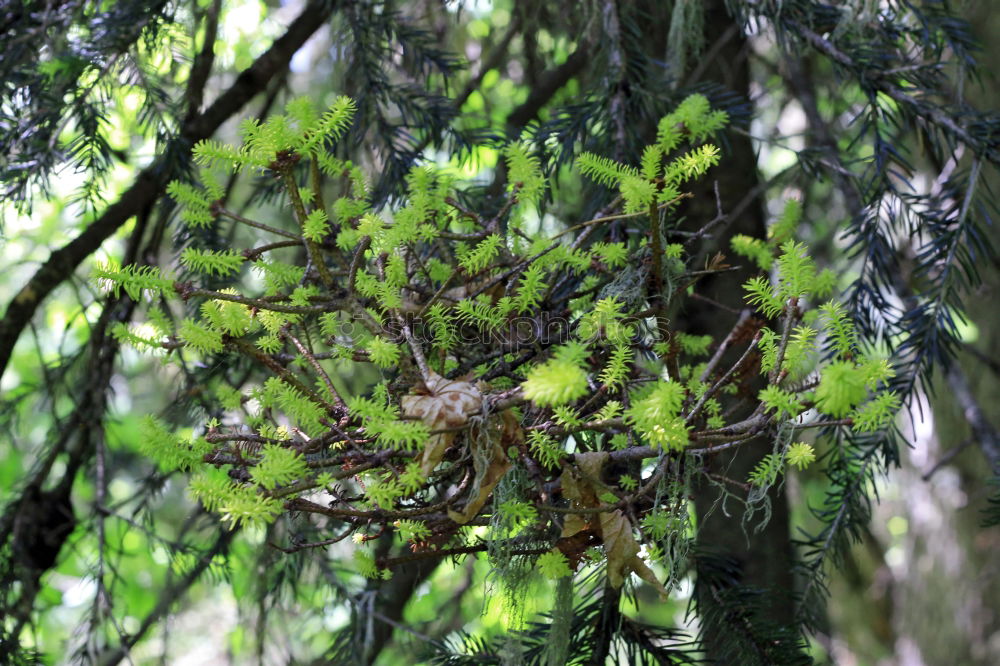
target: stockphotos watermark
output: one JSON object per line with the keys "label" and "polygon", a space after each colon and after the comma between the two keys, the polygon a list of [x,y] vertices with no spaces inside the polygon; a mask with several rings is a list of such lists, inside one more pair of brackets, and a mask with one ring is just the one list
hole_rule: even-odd
{"label": "stockphotos watermark", "polygon": [[[579,319],[542,312],[535,316],[520,315],[508,318],[499,326],[493,328],[488,332],[473,324],[453,319],[452,336],[459,345],[490,345],[508,349],[515,349],[536,345],[549,346],[564,343],[575,337],[580,338]],[[405,338],[403,330],[404,324],[410,329],[410,333],[416,341],[431,343],[439,338],[432,323],[425,319],[416,317],[410,313],[403,313],[402,320],[392,317],[387,317],[383,328],[390,337],[400,340]],[[669,329],[669,320],[663,318],[661,323],[659,318],[651,316],[647,318],[625,317],[614,319],[610,317],[587,320],[590,331],[587,339],[599,337],[609,329],[631,324],[637,325],[637,330],[662,331]],[[335,338],[338,343],[348,345],[368,332],[362,321],[365,315],[356,313],[341,323]]]}

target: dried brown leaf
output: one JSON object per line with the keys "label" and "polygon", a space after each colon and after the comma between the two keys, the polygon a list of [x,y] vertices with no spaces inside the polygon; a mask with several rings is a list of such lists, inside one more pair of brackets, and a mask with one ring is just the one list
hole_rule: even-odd
{"label": "dried brown leaf", "polygon": [[[564,522],[561,538],[566,539],[594,528],[603,540],[606,555],[609,581],[613,587],[619,588],[628,574],[633,572],[656,588],[662,597],[667,596],[667,591],[646,564],[638,555],[640,547],[633,534],[631,523],[621,510],[599,513],[596,526],[582,514],[568,514]],[[561,476],[562,493],[569,500],[572,509],[593,508],[602,505],[599,496],[600,489],[595,484],[600,481],[601,471],[608,458],[607,452],[590,452],[575,455],[574,460],[580,471],[579,475],[568,467]]]}
{"label": "dried brown leaf", "polygon": [[629,572],[633,572],[656,588],[662,597],[666,597],[668,593],[652,571],[638,555],[640,547],[633,534],[631,523],[621,510],[600,513],[600,529],[608,560],[607,564],[609,580],[614,588],[620,588]]}
{"label": "dried brown leaf", "polygon": [[492,451],[492,455],[489,464],[482,470],[477,470],[477,480],[478,492],[467,504],[462,512],[448,511],[448,516],[458,524],[464,524],[476,516],[489,497],[495,487],[510,468],[511,464],[504,449],[495,444]]}
{"label": "dried brown leaf", "polygon": [[[570,501],[570,509],[593,508],[600,504],[595,488],[591,482],[578,476],[572,467],[566,467],[561,476],[562,495]],[[608,457],[607,452],[588,452],[575,455],[574,459],[584,475],[593,478],[599,478],[600,472]],[[589,528],[590,522],[586,516],[578,514],[568,514],[564,520],[561,538],[569,537],[585,529]]]}
{"label": "dried brown leaf", "polygon": [[614,588],[620,588],[625,577],[630,569],[629,562],[639,553],[639,546],[632,534],[631,525],[620,509],[610,512],[600,513],[600,530],[605,548],[609,581]]}
{"label": "dried brown leaf", "polygon": [[[432,430],[441,430],[459,428],[466,424],[469,417],[481,411],[483,403],[482,393],[474,384],[464,381],[448,380],[433,372],[419,391],[403,397],[401,401],[403,415],[412,418],[419,418]],[[451,432],[433,434],[425,446],[420,459],[421,469],[426,476],[437,466],[447,449],[454,441],[456,434]]]}

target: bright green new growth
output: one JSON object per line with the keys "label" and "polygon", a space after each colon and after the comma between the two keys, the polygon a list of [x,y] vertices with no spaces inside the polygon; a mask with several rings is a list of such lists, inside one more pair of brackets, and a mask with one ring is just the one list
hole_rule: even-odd
{"label": "bright green new growth", "polygon": [[818,408],[825,412],[838,417],[845,416],[866,397],[867,391],[865,377],[852,363],[845,361],[837,361],[825,367],[822,372],[819,385],[816,390],[816,404]]}
{"label": "bright green new growth", "polygon": [[586,372],[573,362],[557,359],[553,359],[544,364],[533,368],[522,386],[525,398],[541,406],[551,406],[562,405],[580,398],[589,391]]}
{"label": "bright green new growth", "polygon": [[546,186],[546,181],[542,174],[538,157],[530,154],[530,149],[527,145],[520,143],[513,143],[508,145],[504,151],[508,171],[509,191],[516,191],[517,200],[524,203],[537,204],[544,193]]}
{"label": "bright green new growth", "polygon": [[264,489],[271,490],[280,485],[287,485],[296,479],[304,477],[307,473],[306,461],[297,451],[275,444],[268,444],[261,450],[260,459],[251,472],[252,479]]}
{"label": "bright green new growth", "polygon": [[666,158],[687,138],[692,144],[702,142],[725,125],[728,118],[724,111],[710,111],[708,100],[700,95],[692,95],[683,102],[674,113],[668,115],[659,124],[658,143],[647,147],[642,156],[640,168],[631,167],[605,157],[584,153],[578,157],[577,164],[582,174],[607,187],[617,187],[625,203],[624,210],[626,214],[644,212],[652,205],[669,207],[677,203],[681,195],[680,186],[686,182],[701,176],[720,159],[719,149],[710,144],[695,147],[665,162]]}
{"label": "bright green new growth", "polygon": [[246,259],[232,250],[221,252],[205,250],[199,250],[188,247],[181,253],[181,262],[188,270],[207,275],[227,276],[239,270]]}
{"label": "bright green new growth", "polygon": [[642,391],[647,394],[644,398],[633,400],[633,405],[626,413],[626,419],[647,441],[651,446],[671,450],[682,450],[688,443],[689,433],[684,421],[679,414],[685,395],[684,387],[678,383],[660,381],[649,391]]}
{"label": "bright green new growth", "polygon": [[540,555],[537,561],[537,566],[542,575],[550,579],[556,579],[567,576],[571,576],[573,572],[569,567],[566,557],[556,549]]}
{"label": "bright green new growth", "polygon": [[[379,529],[392,530],[416,552],[465,548],[473,539],[485,539],[492,562],[512,565],[512,551],[529,542],[535,569],[549,579],[571,576],[579,562],[555,541],[554,510],[592,516],[616,581],[632,572],[656,582],[637,553],[641,544],[675,576],[693,535],[684,499],[700,457],[807,419],[868,431],[887,426],[900,402],[882,387],[892,378],[888,363],[862,353],[850,319],[835,301],[823,303],[814,319],[803,316],[811,301],[829,298],[835,282],[793,239],[802,206],[790,201],[766,239],[734,238],[734,252],[775,273],[748,281],[746,303],[765,319],[734,325],[729,356],[720,352],[723,341],[675,325],[666,315],[668,305],[696,291],[704,266],[687,268],[684,235],[668,224],[686,185],[724,158],[714,145],[703,143],[725,126],[728,116],[694,94],[659,123],[656,143],[645,148],[636,167],[586,152],[576,160],[581,174],[619,192],[621,213],[571,226],[556,238],[523,237],[523,204],[538,205],[549,185],[529,144],[512,142],[504,151],[508,172],[507,223],[457,204],[455,179],[430,166],[417,166],[407,175],[407,196],[387,215],[373,209],[364,173],[326,150],[352,122],[354,103],[342,97],[320,114],[306,98],[290,101],[282,115],[241,124],[241,146],[202,141],[194,150],[202,184],[174,182],[168,188],[185,224],[204,229],[227,221],[250,228],[254,244],[241,251],[185,248],[178,259],[192,281],[177,281],[153,269],[99,265],[94,274],[101,287],[142,300],[167,300],[171,310],[150,309],[146,325],[113,327],[116,340],[169,355],[179,348],[207,363],[212,356],[237,354],[254,370],[252,384],[207,386],[219,410],[198,438],[180,437],[152,416],[143,422],[141,450],[165,470],[191,471],[191,494],[233,526],[266,526],[286,511],[319,513],[356,531],[355,569],[367,578],[386,577],[394,562],[375,558],[363,545]],[[214,170],[263,172],[278,178],[291,211],[265,224],[228,211]],[[775,484],[788,465],[801,470],[818,457],[812,445],[783,438],[746,481],[759,489]],[[583,242],[610,219],[647,216],[649,237]],[[625,475],[606,463],[611,452],[648,465]],[[557,338],[539,337],[546,313],[563,314]],[[756,395],[757,403],[740,412],[738,399]],[[535,337],[521,341],[518,326],[526,323]],[[583,228],[575,241],[561,237]],[[823,367],[825,349],[835,357]],[[489,527],[484,537],[468,530]]]}
{"label": "bright green new growth", "polygon": [[789,446],[786,453],[786,459],[788,464],[800,470],[805,468],[814,461],[816,457],[812,446],[804,442],[799,442]]}
{"label": "bright green new growth", "polygon": [[246,119],[240,125],[240,132],[243,142],[239,148],[209,140],[199,142],[194,148],[193,153],[196,164],[212,169],[221,168],[233,171],[252,168],[262,171],[271,168],[281,152],[294,152],[300,155],[308,155],[323,143],[338,139],[350,124],[356,106],[352,99],[340,96],[329,109],[320,116],[316,114],[310,101],[306,97],[293,100],[286,105],[286,115],[273,115],[264,124],[254,119]]}
{"label": "bright green new growth", "polygon": [[134,300],[139,301],[146,297],[152,298],[162,295],[173,296],[174,281],[166,277],[155,268],[151,266],[144,266],[130,265],[122,267],[110,262],[97,264],[93,272],[93,277],[99,286],[110,290],[117,298],[120,294],[120,290],[124,289],[127,295]]}
{"label": "bright green new growth", "polygon": [[187,441],[183,440],[166,428],[162,422],[151,416],[146,416],[140,422],[139,431],[140,435],[139,444],[140,452],[154,460],[162,470],[171,470],[178,469],[188,471],[201,465],[203,455],[211,451],[212,447],[204,439],[198,438]]}

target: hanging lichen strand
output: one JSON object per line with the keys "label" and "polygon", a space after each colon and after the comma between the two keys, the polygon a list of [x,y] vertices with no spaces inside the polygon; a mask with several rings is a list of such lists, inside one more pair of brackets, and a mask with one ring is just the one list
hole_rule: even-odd
{"label": "hanging lichen strand", "polygon": [[[431,166],[415,167],[408,177],[408,198],[388,214],[370,208],[367,179],[359,168],[329,151],[352,120],[352,100],[340,98],[322,115],[304,98],[262,123],[248,120],[241,125],[242,146],[203,141],[195,147],[201,183],[172,183],[169,189],[187,226],[246,224],[261,241],[240,251],[185,250],[179,259],[190,281],[148,268],[101,266],[95,276],[101,285],[151,303],[145,324],[115,330],[119,340],[186,361],[238,354],[249,371],[240,385],[220,380],[213,388],[217,412],[190,437],[182,436],[151,416],[145,422],[141,449],[162,467],[189,472],[191,494],[233,526],[263,526],[288,511],[311,516],[330,537],[318,543],[282,545],[289,552],[354,537],[356,570],[368,577],[390,577],[393,567],[410,560],[483,553],[506,575],[525,566],[553,579],[570,576],[586,562],[603,562],[610,585],[617,587],[634,574],[666,595],[683,571],[693,528],[688,516],[688,487],[703,472],[705,458],[766,435],[775,445],[748,479],[706,479],[754,500],[791,466],[803,468],[816,458],[804,435],[819,426],[870,431],[885,425],[899,405],[895,396],[880,389],[892,373],[886,361],[865,354],[842,307],[829,299],[835,284],[792,239],[801,211],[791,200],[767,239],[735,238],[733,252],[757,264],[763,273],[746,283],[746,311],[719,310],[734,323],[725,339],[684,334],[665,315],[697,292],[703,276],[731,269],[720,255],[706,265],[687,266],[687,245],[712,231],[683,234],[669,224],[687,185],[719,162],[720,152],[708,141],[728,120],[701,96],[691,96],[660,123],[657,137],[636,167],[588,153],[576,161],[581,173],[620,193],[600,218],[573,222],[556,238],[526,232],[524,221],[548,186],[535,156],[520,142],[504,150],[511,185],[500,214],[486,217],[457,203],[455,180]],[[284,219],[252,220],[223,207],[222,175],[239,169],[275,177],[288,207]],[[646,230],[621,243],[591,241],[597,230],[619,219]],[[376,558],[370,540],[389,531],[411,546],[403,555]],[[375,377],[360,391],[343,388],[360,377]]]}

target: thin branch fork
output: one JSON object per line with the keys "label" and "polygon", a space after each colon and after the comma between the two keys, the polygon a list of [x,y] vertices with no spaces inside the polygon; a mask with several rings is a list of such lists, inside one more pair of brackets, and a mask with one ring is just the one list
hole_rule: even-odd
{"label": "thin branch fork", "polygon": [[293,240],[280,241],[244,250],[242,254],[249,261],[256,261],[262,255],[267,252],[288,247],[293,247],[301,245],[301,241],[297,239]]}
{"label": "thin branch fork", "polygon": [[281,333],[283,337],[288,338],[299,351],[324,382],[325,385],[339,407],[345,415],[347,412],[347,405],[335,387],[329,375],[322,367],[309,349],[290,332],[291,324],[286,324]]}
{"label": "thin branch fork", "polygon": [[685,420],[688,424],[692,422],[710,398],[722,388],[736,372],[742,368],[750,357],[752,352],[756,349],[762,334],[759,330],[754,336],[750,344],[734,365],[711,387],[705,392],[689,413]]}

